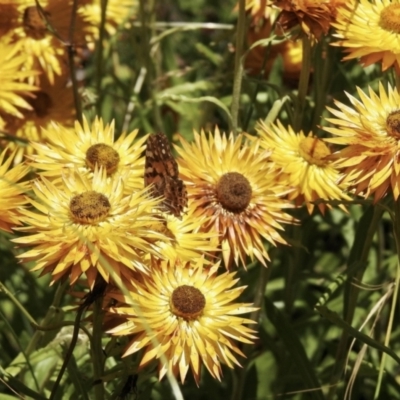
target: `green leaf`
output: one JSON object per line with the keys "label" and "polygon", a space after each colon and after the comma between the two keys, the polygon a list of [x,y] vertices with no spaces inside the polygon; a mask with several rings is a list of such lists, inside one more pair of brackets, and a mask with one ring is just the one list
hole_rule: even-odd
{"label": "green leaf", "polygon": [[2,374],[2,375],[1,379],[5,381],[11,388],[21,395],[23,395],[27,396],[32,399],[37,400],[48,400],[43,396],[27,387],[19,380],[10,375],[6,374]]}
{"label": "green leaf", "polygon": [[266,308],[267,315],[270,321],[274,326],[280,338],[284,344],[293,361],[297,368],[297,370],[303,379],[305,388],[310,390],[308,393],[308,398],[316,400],[325,400],[321,388],[321,384],[314,373],[314,369],[308,358],[303,346],[291,325],[284,314],[280,312],[270,300],[266,298],[264,303]]}
{"label": "green leaf", "polygon": [[396,362],[400,364],[400,357],[398,357],[394,351],[378,342],[369,336],[361,332],[350,325],[346,322],[336,313],[330,310],[324,306],[316,306],[316,309],[322,316],[330,321],[344,330],[350,335],[354,337],[367,345],[383,352],[387,354],[393,358]]}
{"label": "green leaf", "polygon": [[194,98],[189,97],[182,95],[171,95],[167,96],[164,97],[166,97],[170,100],[193,103],[200,103],[205,101],[213,103],[223,110],[227,115],[230,122],[232,118],[231,114],[228,108],[218,99],[212,96],[205,96]]}

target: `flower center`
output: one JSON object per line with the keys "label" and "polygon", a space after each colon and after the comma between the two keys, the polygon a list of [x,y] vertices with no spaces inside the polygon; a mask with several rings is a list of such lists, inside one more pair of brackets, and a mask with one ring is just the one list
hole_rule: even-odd
{"label": "flower center", "polygon": [[53,106],[53,102],[48,94],[42,91],[40,91],[33,94],[37,97],[33,98],[26,98],[27,102],[31,105],[37,117],[42,118],[43,118],[48,115],[48,110]]}
{"label": "flower center", "polygon": [[[36,6],[30,6],[25,9],[23,19],[23,25],[26,35],[36,40],[40,40],[44,38],[46,34],[46,30],[47,30],[45,22],[42,18],[41,14]],[[48,17],[49,14],[46,13]]]}
{"label": "flower center", "polygon": [[120,157],[117,151],[110,146],[103,143],[99,143],[94,145],[90,146],[86,153],[86,162],[89,168],[94,170],[96,163],[99,167],[103,167],[107,171],[107,175],[110,175],[115,172],[118,167]]}
{"label": "flower center", "polygon": [[380,15],[379,26],[385,30],[396,34],[400,34],[400,4],[390,4],[381,11]]}
{"label": "flower center", "polygon": [[386,120],[386,127],[389,135],[397,139],[398,140],[400,140],[400,109],[389,114]]}
{"label": "flower center", "polygon": [[71,199],[69,207],[70,212],[75,222],[86,224],[93,224],[103,220],[107,217],[111,209],[111,205],[107,197],[104,195],[95,191],[88,191],[75,196]]}
{"label": "flower center", "polygon": [[225,209],[235,213],[239,213],[245,210],[251,201],[252,193],[252,189],[250,184],[246,177],[239,173],[235,172],[230,172],[223,175],[219,180],[216,189],[216,195],[218,200]]}
{"label": "flower center", "polygon": [[206,301],[204,296],[199,289],[192,286],[186,285],[182,285],[175,289],[172,294],[171,299],[171,305],[172,311],[176,316],[191,320],[196,319],[203,311],[206,305]]}
{"label": "flower center", "polygon": [[326,157],[331,154],[330,150],[325,143],[318,138],[314,137],[308,136],[301,141],[299,145],[299,152],[302,157],[310,164],[314,164],[318,166],[324,166],[327,164]]}

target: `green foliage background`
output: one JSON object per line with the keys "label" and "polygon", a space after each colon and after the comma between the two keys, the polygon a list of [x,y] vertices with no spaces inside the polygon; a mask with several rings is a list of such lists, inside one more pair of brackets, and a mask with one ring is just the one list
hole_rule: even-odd
{"label": "green foliage background", "polygon": [[[398,300],[392,301],[398,270],[395,236],[400,222],[393,220],[395,206],[389,198],[384,204],[373,205],[370,201],[359,201],[349,205],[347,214],[335,208],[323,216],[315,212],[311,217],[304,209],[294,212],[302,224],[286,228],[284,235],[291,247],[270,248],[271,262],[267,270],[257,264],[248,265],[247,271],[239,268],[240,283],[248,286],[242,301],[252,301],[262,292],[258,342],[243,349],[248,358],[242,361],[243,368],[225,369],[222,383],[212,379],[205,370],[198,388],[191,377],[180,388],[185,399],[247,399],[400,399],[398,354],[400,329],[398,310],[392,311]],[[177,132],[190,140],[193,129],[213,129],[216,125],[227,133],[232,127],[229,115],[232,99],[237,14],[234,1],[191,0],[149,1],[141,0],[137,17],[105,42],[101,52],[90,53],[84,62],[85,80],[81,92],[85,114],[91,118],[100,114],[106,122],[115,119],[117,130],[139,128],[142,133],[162,131],[172,138]],[[57,298],[57,287],[49,287],[49,277],[39,277],[29,271],[30,266],[16,263],[15,256],[19,252],[9,240],[10,236],[2,233],[0,239],[1,261],[0,280],[10,293],[0,292],[0,377],[0,400],[23,398],[43,399],[52,385],[71,336],[72,322],[62,329],[36,332],[14,301],[14,296],[41,326],[45,319],[55,326],[59,321],[73,321],[75,300],[70,296]],[[342,63],[340,49],[329,46],[328,36],[315,45],[309,55],[313,71],[300,118],[302,130],[319,133],[327,113],[324,106],[333,104],[333,99],[348,103],[344,90],[354,95],[356,86],[377,88],[378,82],[394,82],[391,73],[382,74],[377,66],[363,69],[355,62]],[[257,119],[265,119],[279,100],[286,99],[278,113],[284,124],[293,123],[299,100],[297,84],[288,84],[282,80],[282,64],[278,58],[268,78],[243,75],[240,99],[239,127],[252,134]],[[83,334],[79,340],[57,398],[94,399],[91,366],[87,349],[88,344]],[[125,397],[135,399],[179,399],[167,379],[158,382],[152,370],[142,372]],[[107,398],[117,399],[134,365],[118,358],[107,357]],[[117,354],[124,342],[104,338],[104,350],[110,355]],[[22,352],[33,338],[38,339],[28,365]],[[383,347],[387,331],[391,342]],[[382,305],[377,311],[373,308],[382,300]],[[345,393],[352,383],[351,396]],[[394,327],[390,333],[388,327],[390,320]],[[380,362],[386,353],[384,368]]]}

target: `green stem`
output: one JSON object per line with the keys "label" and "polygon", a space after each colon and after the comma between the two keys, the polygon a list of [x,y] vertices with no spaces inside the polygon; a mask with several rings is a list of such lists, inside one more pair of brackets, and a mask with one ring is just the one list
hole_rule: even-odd
{"label": "green stem", "polygon": [[[7,373],[13,376],[24,373],[26,364],[28,368],[31,369],[29,358],[30,355],[37,349],[39,341],[43,339],[45,332],[37,330],[33,335],[25,350],[20,352],[16,358],[9,365],[6,370]],[[52,304],[48,309],[47,314],[41,324],[48,326],[54,319],[55,311],[56,313],[59,307],[68,283],[66,280],[63,284],[58,286]],[[1,290],[5,292],[8,297],[13,301],[23,314],[32,324],[36,329],[38,326],[34,320],[18,301],[7,289],[4,285],[0,283]]]}
{"label": "green stem", "polygon": [[103,74],[103,65],[104,63],[103,56],[105,33],[106,33],[105,29],[106,17],[107,6],[108,0],[101,0],[101,20],[99,28],[99,38],[97,43],[96,56],[96,92],[98,97],[96,105],[96,110],[98,115],[102,114],[101,113],[102,96],[101,91],[101,86]]}
{"label": "green stem", "polygon": [[79,94],[76,72],[74,56],[74,34],[75,30],[78,1],[74,0],[72,5],[71,20],[69,30],[69,34],[67,50],[69,67],[70,71],[70,78],[71,78],[75,109],[76,113],[76,118],[82,126],[83,121],[82,114],[82,106]]}
{"label": "green stem", "polygon": [[[385,337],[384,345],[389,347],[395,313],[396,305],[398,301],[400,278],[400,199],[396,199],[395,204],[394,211],[393,232],[395,240],[398,259],[396,270],[396,274],[394,291],[393,295],[389,319]],[[376,389],[375,388],[374,400],[377,400],[379,397],[386,361],[387,356],[385,352],[382,355],[379,371]]]}
{"label": "green stem", "polygon": [[165,131],[162,117],[156,94],[158,89],[157,81],[158,83],[158,77],[161,72],[161,68],[157,63],[157,58],[155,55],[155,45],[152,46],[151,39],[155,34],[155,23],[156,23],[154,10],[155,6],[154,0],[140,0],[139,16],[141,23],[141,59],[144,66],[144,71],[142,71],[145,75],[144,85],[149,98],[151,99],[153,116],[154,120],[154,125],[157,131]]}
{"label": "green stem", "polygon": [[75,349],[78,338],[79,331],[81,318],[84,312],[84,308],[80,308],[76,315],[73,333],[68,349],[65,355],[64,360],[52,389],[51,396],[50,394],[49,400],[54,400],[57,394],[58,388],[60,384],[62,378],[70,360],[73,354],[73,350]]}
{"label": "green stem", "polygon": [[103,312],[102,307],[103,297],[101,296],[97,299],[96,299],[93,305],[93,336],[91,352],[92,362],[94,374],[93,372],[95,399],[98,400],[103,400],[105,395],[104,386],[102,379],[103,375],[104,363],[104,355],[102,345],[102,336],[103,330],[102,326],[103,320]]}
{"label": "green stem", "polygon": [[311,50],[312,48],[310,40],[305,35],[302,40],[302,66],[300,74],[299,84],[298,89],[298,95],[295,107],[293,126],[295,132],[299,131],[302,127],[303,119],[303,115],[305,107],[307,91],[308,91],[310,75],[311,71]]}
{"label": "green stem", "polygon": [[245,0],[239,0],[239,12],[237,28],[236,35],[236,43],[235,60],[234,73],[233,88],[231,109],[232,121],[232,131],[234,135],[237,135],[239,128],[239,115],[240,101],[241,87],[243,72],[242,56],[243,52],[245,35],[246,29],[246,23]]}
{"label": "green stem", "polygon": [[[42,322],[42,326],[46,326],[50,324],[54,319],[54,310],[57,310],[59,307],[64,294],[65,290],[68,285],[67,280],[61,285],[59,285],[57,289],[52,303],[49,307],[46,315]],[[1,282],[0,284],[0,288],[13,302],[21,311],[26,318],[31,322],[34,327],[39,326],[36,322],[19,302],[7,289]],[[30,341],[25,350],[25,354],[29,355],[37,348],[37,344],[44,334],[43,330],[37,330],[33,335]],[[19,363],[21,357],[21,353],[11,362],[10,367]]]}
{"label": "green stem", "polygon": [[47,29],[67,48],[67,54],[70,76],[72,84],[73,95],[74,99],[74,104],[76,113],[76,117],[82,125],[82,108],[78,89],[78,85],[76,77],[76,73],[74,55],[74,36],[76,23],[76,19],[78,4],[78,0],[74,0],[72,5],[71,14],[71,20],[69,28],[68,41],[60,35],[48,19],[46,12],[40,4],[39,0],[35,0],[35,2],[42,20],[43,19]]}
{"label": "green stem", "polygon": [[[246,376],[247,374],[247,366],[250,362],[249,357],[254,348],[254,345],[247,344],[243,346],[243,353],[247,356],[246,360],[243,364],[243,368],[239,369],[238,372],[237,380],[233,380],[233,385],[231,400],[238,400],[242,399]],[[255,311],[249,317],[254,321],[258,321],[260,315],[267,283],[271,272],[271,267],[266,268],[261,265],[260,270],[259,284],[255,293],[254,301],[253,305],[259,309]]]}
{"label": "green stem", "polygon": [[310,128],[313,132],[324,122],[320,120],[326,106],[327,96],[331,77],[330,72],[331,72],[332,58],[328,43],[324,39],[319,43],[317,56],[320,59],[318,63],[314,63],[313,83],[315,105],[313,112],[313,118]]}
{"label": "green stem", "polygon": [[36,321],[34,319],[25,308],[19,301],[7,288],[0,280],[0,292],[1,292],[5,293],[21,312],[27,319],[32,325],[37,325]]}
{"label": "green stem", "polygon": [[[60,305],[64,295],[66,289],[69,284],[67,280],[60,284],[57,288],[53,301],[44,319],[41,324],[42,326],[46,326],[50,324],[54,319],[54,310],[58,309]],[[43,331],[36,331],[26,349],[26,354],[31,354],[36,348],[37,343],[44,333]]]}
{"label": "green stem", "polygon": [[40,390],[40,386],[36,377],[33,366],[30,362],[29,358],[22,347],[18,336],[14,330],[13,326],[10,323],[7,317],[0,311],[0,318],[7,329],[13,337],[18,346],[20,351],[19,356],[22,356],[25,360],[27,366],[31,374],[33,380],[35,384],[36,390],[38,391]]}
{"label": "green stem", "polygon": [[265,71],[266,63],[271,52],[271,41],[266,48],[260,72],[253,92],[253,93],[250,100],[247,114],[244,120],[243,126],[243,130],[246,131],[248,130],[248,126],[250,122],[257,96],[261,87],[261,82],[265,74]]}
{"label": "green stem", "polygon": [[[294,246],[292,250],[292,256],[290,260],[286,263],[284,270],[285,285],[284,286],[284,297],[285,311],[287,315],[292,315],[293,307],[295,301],[296,295],[296,284],[299,278],[297,274],[299,273],[298,265],[302,265],[301,254],[304,250],[298,246]],[[299,226],[294,226],[290,228],[290,236],[294,243],[302,243],[303,235],[303,230]],[[302,221],[302,227],[305,231],[307,229],[305,227],[310,218],[307,212],[302,213],[300,218],[298,219]]]}
{"label": "green stem", "polygon": [[[351,326],[355,311],[358,297],[360,290],[359,286],[353,284],[354,281],[358,282],[362,281],[363,276],[366,269],[368,257],[374,234],[381,219],[384,208],[377,205],[366,211],[359,224],[364,229],[359,229],[356,236],[348,262],[348,267],[347,278],[344,296],[344,321]],[[334,399],[337,388],[337,384],[341,377],[345,363],[348,349],[348,341],[349,335],[347,331],[343,330],[337,350],[336,355],[336,361],[331,376],[330,389],[327,395],[327,400]],[[356,273],[350,271],[356,262],[363,266],[357,269]],[[363,218],[368,225],[364,226]]]}

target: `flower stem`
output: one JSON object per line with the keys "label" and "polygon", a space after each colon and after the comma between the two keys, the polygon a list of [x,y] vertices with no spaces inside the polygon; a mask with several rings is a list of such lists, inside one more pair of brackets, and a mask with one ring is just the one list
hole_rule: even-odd
{"label": "flower stem", "polygon": [[84,310],[84,308],[80,308],[76,315],[73,333],[68,349],[64,357],[64,360],[52,389],[52,391],[48,400],[52,400],[56,398],[57,392],[62,378],[70,360],[73,354],[73,350],[75,349],[77,343],[79,331],[79,327]]}
{"label": "flower stem", "polygon": [[[47,314],[41,323],[41,326],[47,326],[54,322],[55,314],[57,314],[62,300],[67,287],[69,286],[69,283],[66,279],[63,283],[58,286],[52,303],[48,310]],[[44,332],[38,329],[33,336],[26,349],[26,354],[31,354],[36,348],[37,343],[41,339],[44,334]]]}
{"label": "flower stem", "polygon": [[32,325],[37,325],[36,321],[34,319],[25,308],[19,301],[7,288],[0,280],[0,292],[2,292],[6,294],[9,298],[22,313]]}
{"label": "flower stem", "polygon": [[[348,271],[344,297],[344,319],[350,326],[352,323],[360,290],[360,286],[352,284],[354,281],[361,282],[367,266],[369,253],[372,243],[373,237],[383,214],[384,208],[378,204],[366,210],[360,221],[358,230],[354,242],[348,261],[348,270],[356,262],[363,266],[352,272]],[[330,387],[329,391],[326,397],[329,400],[336,398],[337,385],[342,375],[346,360],[346,356],[348,351],[348,332],[344,330],[342,333],[336,353],[336,361],[331,374]]]}
{"label": "flower stem", "polygon": [[[400,198],[395,201],[393,227],[393,232],[395,240],[398,259],[396,270],[395,284],[390,313],[388,324],[385,337],[384,345],[389,347],[389,345],[393,324],[395,313],[396,305],[398,301],[400,278]],[[377,384],[375,389],[374,400],[378,399],[379,397],[386,361],[387,356],[384,352],[381,359],[379,371]]]}
{"label": "flower stem", "polygon": [[82,112],[82,106],[79,93],[77,80],[76,73],[74,55],[74,34],[75,30],[78,1],[74,0],[72,6],[71,19],[69,33],[68,44],[67,48],[69,69],[70,69],[70,78],[71,78],[75,110],[76,114],[76,118],[82,126],[83,121]]}
{"label": "flower stem", "polygon": [[[231,400],[239,400],[243,398],[243,393],[244,387],[247,371],[247,365],[250,363],[249,356],[254,348],[254,345],[246,344],[243,348],[243,353],[247,356],[246,360],[243,364],[243,368],[239,369],[237,374],[238,379],[233,381],[233,388],[232,393]],[[254,307],[258,307],[258,310],[254,311],[250,316],[250,319],[257,322],[260,315],[267,283],[271,272],[271,268],[260,267],[260,271],[259,284],[256,291],[254,298]]]}
{"label": "flower stem", "polygon": [[93,305],[93,336],[91,354],[94,374],[93,378],[95,395],[96,400],[104,400],[104,385],[102,379],[103,375],[104,363],[104,357],[102,345],[102,335],[103,331],[102,326],[103,318],[103,314],[102,305],[103,299],[100,295],[100,297],[96,299]]}
{"label": "flower stem", "polygon": [[102,99],[101,90],[101,86],[103,74],[103,63],[104,65],[103,54],[104,47],[105,31],[106,13],[108,0],[101,0],[101,19],[99,29],[99,38],[97,43],[96,54],[96,93],[98,97],[96,106],[97,110],[97,114],[100,115],[101,113],[101,107]]}
{"label": "flower stem", "polygon": [[297,100],[295,104],[295,108],[293,126],[296,132],[300,130],[302,126],[304,110],[305,110],[306,97],[308,89],[311,70],[311,52],[312,46],[309,38],[303,36],[302,45],[302,65],[299,82]]}
{"label": "flower stem", "polygon": [[239,128],[239,115],[240,101],[241,87],[243,72],[242,55],[243,53],[246,23],[245,0],[239,0],[239,12],[236,35],[236,43],[235,60],[234,73],[233,88],[231,108],[232,122],[232,131],[235,136],[237,135]]}

